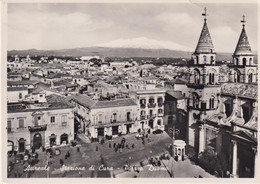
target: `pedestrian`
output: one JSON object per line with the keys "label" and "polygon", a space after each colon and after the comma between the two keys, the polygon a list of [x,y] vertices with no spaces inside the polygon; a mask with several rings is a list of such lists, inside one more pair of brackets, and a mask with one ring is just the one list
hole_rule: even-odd
{"label": "pedestrian", "polygon": [[109,143],[109,148],[111,148],[111,143]]}
{"label": "pedestrian", "polygon": [[70,155],[70,152],[68,150],[67,152],[67,156],[69,159]]}
{"label": "pedestrian", "polygon": [[129,149],[128,144],[126,144],[126,148]]}
{"label": "pedestrian", "polygon": [[80,148],[78,147],[77,146],[77,151],[80,152]]}
{"label": "pedestrian", "polygon": [[64,160],[60,159],[60,165],[62,166],[64,162],[62,161]]}
{"label": "pedestrian", "polygon": [[124,148],[124,143],[120,146],[123,148]]}
{"label": "pedestrian", "polygon": [[17,178],[17,174],[16,170],[14,174],[15,178]]}
{"label": "pedestrian", "polygon": [[113,147],[115,148],[116,147],[116,143],[114,143]]}
{"label": "pedestrian", "polygon": [[136,147],[134,146],[136,145],[132,144],[132,148]]}

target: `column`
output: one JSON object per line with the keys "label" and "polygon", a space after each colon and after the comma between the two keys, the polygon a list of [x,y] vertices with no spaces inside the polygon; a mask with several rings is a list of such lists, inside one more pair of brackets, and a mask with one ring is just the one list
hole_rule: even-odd
{"label": "column", "polygon": [[255,148],[252,148],[254,152],[255,156],[255,158],[254,162],[255,160],[254,165],[254,178],[259,178],[258,174],[259,176],[259,157],[257,149],[257,147],[253,147]]}
{"label": "column", "polygon": [[233,146],[233,150],[232,165],[232,177],[235,178],[237,177],[237,142],[233,140],[231,140]]}
{"label": "column", "polygon": [[205,147],[205,136],[204,127],[202,124],[199,128],[199,153],[204,151]]}

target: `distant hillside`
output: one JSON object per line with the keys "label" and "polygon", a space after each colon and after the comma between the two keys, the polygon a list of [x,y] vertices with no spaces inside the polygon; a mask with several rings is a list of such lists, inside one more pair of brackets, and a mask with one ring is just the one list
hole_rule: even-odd
{"label": "distant hillside", "polygon": [[[76,57],[81,56],[88,56],[95,55],[107,57],[160,57],[183,58],[187,58],[187,59],[191,58],[191,56],[192,52],[180,51],[165,49],[153,49],[131,48],[119,48],[97,47],[86,47],[84,48],[63,49],[57,50],[39,50],[35,49],[23,50],[14,50],[8,51],[8,55],[11,56],[17,55],[22,56],[30,55],[47,56],[72,56]],[[232,54],[230,53],[217,53],[217,60],[231,60],[232,58]]]}

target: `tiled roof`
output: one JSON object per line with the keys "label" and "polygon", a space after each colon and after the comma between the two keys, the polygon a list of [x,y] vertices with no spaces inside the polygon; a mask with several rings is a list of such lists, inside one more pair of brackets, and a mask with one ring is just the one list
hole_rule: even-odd
{"label": "tiled roof", "polygon": [[73,95],[75,96],[67,97],[71,100],[72,100],[81,105],[88,108],[107,108],[112,107],[129,106],[136,105],[136,104],[133,99],[128,98],[124,99],[111,100],[107,100],[103,101],[93,100],[89,97],[85,95],[77,94],[79,95]]}
{"label": "tiled roof", "polygon": [[56,109],[61,108],[73,108],[74,106],[65,98],[55,94],[51,94],[53,95],[46,96],[46,99],[49,105],[49,108],[56,108],[54,109],[58,108]]}
{"label": "tiled roof", "polygon": [[53,94],[46,97],[47,103],[39,104],[39,108],[32,108],[34,109],[27,108],[28,103],[22,103],[10,104],[10,102],[7,106],[8,113],[23,112],[28,112],[40,110],[49,110],[60,109],[64,109],[73,108],[74,106],[69,102],[65,98],[58,95]]}
{"label": "tiled roof", "polygon": [[18,85],[33,85],[37,83],[37,81],[27,80],[23,80],[19,81],[7,81],[7,86]]}
{"label": "tiled roof", "polygon": [[206,21],[205,20],[203,27],[198,43],[196,49],[195,48],[195,53],[215,53],[214,47],[212,41],[207,25]]}
{"label": "tiled roof", "polygon": [[94,100],[93,100],[89,97],[85,95],[80,94],[76,94],[78,95],[74,95],[67,98],[70,100],[72,100],[81,105],[85,107],[89,108],[96,103],[95,102]]}
{"label": "tiled roof", "polygon": [[225,95],[228,95],[242,97],[248,98],[257,99],[258,95],[258,89],[257,84],[253,84],[237,83],[223,83],[221,86],[221,93]]}
{"label": "tiled roof", "polygon": [[184,97],[182,93],[180,92],[182,91],[168,91],[167,94],[168,94],[174,98],[177,99],[184,99]]}
{"label": "tiled roof", "polygon": [[248,39],[244,26],[243,25],[242,31],[235,50],[234,55],[253,55]]}
{"label": "tiled roof", "polygon": [[136,104],[133,99],[127,98],[125,99],[112,100],[108,101],[98,101],[91,107],[94,108],[102,108],[113,107],[128,106],[132,106],[136,105]]}

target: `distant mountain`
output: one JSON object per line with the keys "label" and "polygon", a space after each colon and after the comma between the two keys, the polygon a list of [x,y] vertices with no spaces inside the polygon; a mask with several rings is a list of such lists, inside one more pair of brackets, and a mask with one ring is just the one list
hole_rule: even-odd
{"label": "distant mountain", "polygon": [[[14,50],[8,51],[8,55],[11,56],[17,55],[21,56],[25,56],[29,55],[33,56],[37,55],[38,56],[72,56],[76,57],[83,56],[91,56],[95,55],[107,57],[162,57],[181,58],[185,58],[190,59],[192,54],[192,52],[186,51],[180,51],[165,49],[151,49],[129,48],[120,48],[100,47],[88,47],[84,48],[63,49],[57,50],[39,50],[35,49],[23,50]],[[217,53],[217,60],[231,60],[232,58],[232,54],[230,53]]]}
{"label": "distant mountain", "polygon": [[194,50],[186,46],[182,45],[169,41],[163,41],[159,40],[149,39],[145,37],[137,37],[139,38],[125,39],[120,39],[116,40],[106,43],[99,44],[96,46],[100,47],[117,48],[130,48],[149,49],[166,49],[178,51],[190,51]]}

